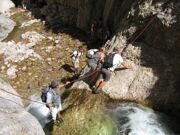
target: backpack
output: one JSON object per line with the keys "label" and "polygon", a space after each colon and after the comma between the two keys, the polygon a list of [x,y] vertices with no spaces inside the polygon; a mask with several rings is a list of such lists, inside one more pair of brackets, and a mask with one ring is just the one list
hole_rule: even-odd
{"label": "backpack", "polygon": [[88,50],[88,51],[86,55],[87,58],[91,58],[91,56],[95,54],[97,51],[98,53],[98,49],[92,49]]}
{"label": "backpack", "polygon": [[105,56],[103,66],[105,68],[109,68],[113,67],[113,60],[116,53],[112,53],[114,54],[111,53],[110,54]]}
{"label": "backpack", "polygon": [[45,86],[47,87],[43,87],[42,90],[41,96],[42,102],[45,102],[46,103],[47,98],[47,94],[50,90],[50,86]]}

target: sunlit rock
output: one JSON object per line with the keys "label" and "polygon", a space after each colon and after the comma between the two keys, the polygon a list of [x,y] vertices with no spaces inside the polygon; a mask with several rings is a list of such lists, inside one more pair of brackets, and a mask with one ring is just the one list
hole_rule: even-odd
{"label": "sunlit rock", "polygon": [[16,68],[16,66],[13,66],[7,69],[7,74],[10,79],[12,79],[16,78],[17,74],[16,76],[16,72],[18,71]]}
{"label": "sunlit rock", "polygon": [[0,16],[0,41],[1,41],[7,37],[9,33],[13,30],[15,25],[16,25],[16,23],[10,19],[1,15]]}
{"label": "sunlit rock", "polygon": [[16,43],[14,41],[10,41],[8,42],[0,42],[0,54],[3,54],[4,55],[4,59],[5,63],[12,62],[17,62],[22,61],[29,58],[29,57],[33,57],[37,59],[42,59],[41,56],[34,52],[35,51],[26,46],[27,45],[20,42]]}
{"label": "sunlit rock", "polygon": [[[44,135],[44,132],[38,121],[29,113],[26,111],[25,110],[22,102],[20,98],[13,88],[7,83],[0,79],[0,102],[0,134],[4,134],[19,135],[36,135],[34,134],[40,135]],[[9,92],[11,93],[13,94],[9,94]],[[5,92],[6,91],[8,92]],[[18,96],[15,96],[16,95]]]}
{"label": "sunlit rock", "polygon": [[30,42],[28,43],[32,43],[37,44],[37,43],[42,41],[45,37],[38,33],[34,31],[29,31],[27,32],[23,34],[22,33],[22,38],[25,39],[26,39]]}
{"label": "sunlit rock", "polygon": [[6,11],[15,6],[13,2],[10,0],[1,0],[0,3],[0,12],[4,13]]}

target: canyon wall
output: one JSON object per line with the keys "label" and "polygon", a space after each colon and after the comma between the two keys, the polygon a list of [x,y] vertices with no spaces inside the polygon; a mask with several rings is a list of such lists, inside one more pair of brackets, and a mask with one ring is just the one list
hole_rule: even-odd
{"label": "canyon wall", "polygon": [[[31,0],[26,2],[30,10],[32,10],[34,14],[40,16],[50,25],[57,28],[61,23],[75,26],[87,32],[90,31],[90,27],[92,22],[99,19],[103,22],[103,27],[109,27],[111,30],[111,37],[104,45],[110,52],[115,46],[119,46],[122,50],[126,48],[123,57],[135,65],[133,70],[119,70],[114,72],[113,76],[104,89],[104,91],[110,95],[110,97],[117,99],[131,100],[140,102],[144,102],[153,106],[158,109],[178,114],[178,110],[180,109],[179,102],[180,90],[180,63],[179,58],[180,46],[179,42],[180,32],[180,9],[180,2],[177,0],[141,0],[139,1],[127,0],[76,0],[72,1],[68,0],[40,0],[33,3]],[[38,2],[44,1],[44,6],[38,6]],[[139,36],[137,35],[142,32]]]}

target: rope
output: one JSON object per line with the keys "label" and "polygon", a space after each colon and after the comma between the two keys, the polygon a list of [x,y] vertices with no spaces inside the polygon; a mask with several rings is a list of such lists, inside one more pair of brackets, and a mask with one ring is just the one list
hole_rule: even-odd
{"label": "rope", "polygon": [[[0,88],[0,91],[2,91],[9,94],[14,96],[19,97],[22,99],[26,100],[40,104],[46,105],[46,103],[43,103],[38,101],[32,100],[30,99],[19,95],[8,91],[4,89]],[[77,79],[72,81],[67,84],[61,86],[62,89],[62,87],[66,87],[66,86],[73,83],[84,79],[94,74],[100,70],[101,69],[96,69],[98,70],[95,70],[89,74],[83,76]]]}
{"label": "rope", "polygon": [[151,24],[154,20],[155,20],[156,16],[155,14],[154,16],[147,24],[144,28],[136,37],[130,44],[134,43],[146,30]]}
{"label": "rope", "polygon": [[1,88],[0,87],[0,91],[2,91],[11,95],[22,98],[22,99],[27,100],[33,102],[39,103],[40,104],[44,104],[42,105],[46,104],[38,101],[32,100],[22,96],[18,95],[14,93],[12,93],[8,91]]}
{"label": "rope", "polygon": [[[144,28],[135,38],[135,39],[124,47],[121,53],[123,56],[123,54],[126,50],[129,44],[131,44],[135,42],[145,31],[152,23],[155,19],[157,14],[155,14],[153,18],[152,16],[152,18],[147,24]],[[170,0],[169,0],[162,5],[163,9],[164,11],[167,5],[168,7],[168,4],[172,1]]]}
{"label": "rope", "polygon": [[133,41],[132,41],[124,47],[121,53],[124,53],[129,45],[129,44],[133,44],[146,30],[152,23],[155,19],[157,14],[155,15],[153,15],[155,16],[151,18],[151,19],[143,29],[134,39]]}

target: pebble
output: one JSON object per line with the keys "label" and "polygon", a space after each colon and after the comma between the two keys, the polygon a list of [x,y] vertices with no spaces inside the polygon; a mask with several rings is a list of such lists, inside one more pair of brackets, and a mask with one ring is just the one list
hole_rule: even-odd
{"label": "pebble", "polygon": [[28,73],[29,76],[33,75],[31,74],[33,73]]}
{"label": "pebble", "polygon": [[48,37],[49,40],[53,40],[53,37]]}
{"label": "pebble", "polygon": [[60,41],[59,40],[55,40],[55,42],[57,45]]}
{"label": "pebble", "polygon": [[48,61],[49,61],[53,60],[50,58],[45,59]]}
{"label": "pebble", "polygon": [[4,70],[5,68],[5,66],[3,66],[2,65],[1,70]]}
{"label": "pebble", "polygon": [[25,66],[21,69],[24,71],[26,71],[27,67]]}

